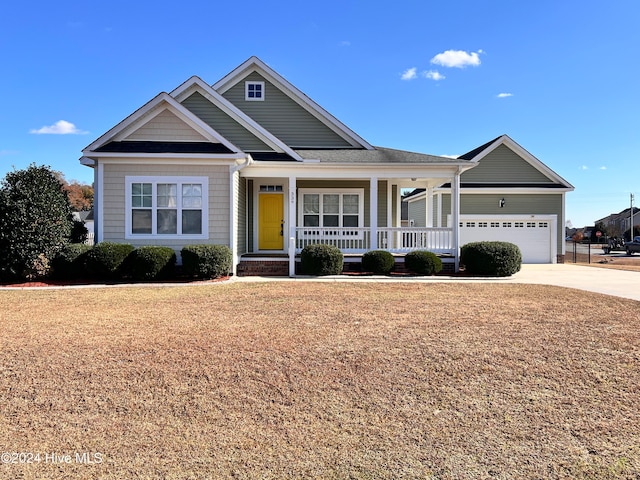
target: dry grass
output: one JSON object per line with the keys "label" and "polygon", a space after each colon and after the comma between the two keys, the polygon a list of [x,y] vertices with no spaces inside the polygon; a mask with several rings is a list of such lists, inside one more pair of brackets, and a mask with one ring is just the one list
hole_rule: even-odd
{"label": "dry grass", "polygon": [[[581,265],[605,268],[640,272],[640,255],[631,256],[621,255],[601,255],[603,254],[591,255],[590,262],[589,261],[589,255],[585,254],[576,254],[576,263]],[[566,260],[567,263],[573,263],[573,254],[567,253]]]}
{"label": "dry grass", "polygon": [[445,479],[498,478],[637,478],[640,473],[640,303],[629,300],[553,287],[507,284],[332,284],[288,283],[225,284],[180,288],[129,288],[0,292],[0,446],[8,452],[101,453],[103,462],[95,465],[47,463],[0,465],[2,478],[422,478]]}

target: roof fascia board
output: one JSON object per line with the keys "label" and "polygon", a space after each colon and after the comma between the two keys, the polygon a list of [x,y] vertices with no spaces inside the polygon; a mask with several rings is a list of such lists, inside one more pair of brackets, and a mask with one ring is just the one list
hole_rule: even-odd
{"label": "roof fascia board", "polygon": [[171,92],[170,94],[178,103],[181,102],[193,93],[197,91],[250,132],[276,151],[282,153],[286,153],[296,160],[302,160],[302,158],[291,148],[264,128],[226,99],[198,76],[193,76],[188,80]]}
{"label": "roof fascia board", "polygon": [[101,164],[149,164],[151,163],[179,165],[209,165],[214,161],[221,163],[237,164],[239,161],[246,160],[247,156],[238,154],[217,154],[213,155],[201,154],[186,154],[182,155],[173,153],[169,154],[138,154],[134,157],[130,155],[125,157],[126,154],[112,154],[104,156],[101,152],[100,154],[86,154],[82,159],[98,160]]}
{"label": "roof fascia board", "polygon": [[[140,127],[145,117],[151,117],[147,119],[147,122],[165,110],[169,110],[181,119],[196,131],[203,136],[214,143],[221,143],[233,152],[241,152],[241,150],[230,142],[208,125],[172,98],[169,94],[162,92],[121,122],[104,134],[82,151],[87,152],[92,151],[107,143],[116,139],[126,137],[127,134]],[[164,102],[164,108],[161,107]]]}
{"label": "roof fascia board", "polygon": [[222,94],[224,93],[252,71],[256,71],[266,78],[272,83],[278,85],[288,96],[316,118],[355,147],[362,147],[369,150],[375,148],[296,87],[257,57],[253,56],[213,85],[212,88]]}

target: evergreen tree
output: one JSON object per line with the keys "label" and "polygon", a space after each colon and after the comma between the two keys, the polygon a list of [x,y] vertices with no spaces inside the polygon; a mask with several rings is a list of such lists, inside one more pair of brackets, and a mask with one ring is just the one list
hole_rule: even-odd
{"label": "evergreen tree", "polygon": [[0,185],[0,279],[32,279],[44,276],[49,272],[50,262],[68,240],[71,234],[73,223],[72,212],[67,195],[62,185],[50,167],[32,164],[26,170],[18,170],[8,173]]}

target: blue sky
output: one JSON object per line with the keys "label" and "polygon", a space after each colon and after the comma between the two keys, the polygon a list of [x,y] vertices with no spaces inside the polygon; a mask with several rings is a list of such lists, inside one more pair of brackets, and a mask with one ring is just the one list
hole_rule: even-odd
{"label": "blue sky", "polygon": [[256,55],[373,145],[440,155],[459,155],[505,133],[575,186],[575,191],[567,195],[567,218],[577,227],[628,207],[631,192],[640,206],[640,91],[639,85],[640,4],[637,0],[516,2],[510,1],[340,1],[218,2],[194,0],[182,4],[162,1],[37,1],[7,3],[0,18],[0,178],[14,168],[22,169],[32,163],[49,165],[71,179],[91,183],[93,170],[78,163],[83,148],[160,92],[170,91],[194,74],[212,84],[252,55]]}

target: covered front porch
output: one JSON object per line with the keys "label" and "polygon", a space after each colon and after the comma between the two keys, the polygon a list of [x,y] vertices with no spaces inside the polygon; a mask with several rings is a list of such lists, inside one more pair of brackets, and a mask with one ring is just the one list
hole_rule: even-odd
{"label": "covered front porch", "polygon": [[[288,263],[288,276],[296,276],[296,259],[307,245],[322,243],[337,246],[349,259],[372,250],[386,250],[402,258],[404,254],[416,250],[429,250],[453,263],[451,270],[459,271],[459,196],[460,174],[463,170],[459,165],[379,165],[364,172],[362,167],[344,166],[340,169],[319,163],[295,163],[295,175],[291,174],[293,162],[275,162],[271,165],[249,165],[239,173],[235,186],[238,204],[244,203],[246,217],[238,216],[233,243],[236,247],[234,265],[242,261]],[[434,204],[429,198],[425,214],[425,227],[403,226],[401,215],[402,193],[404,189],[425,188],[428,194],[444,183],[451,183],[451,222],[444,228],[441,221],[434,222]]]}

